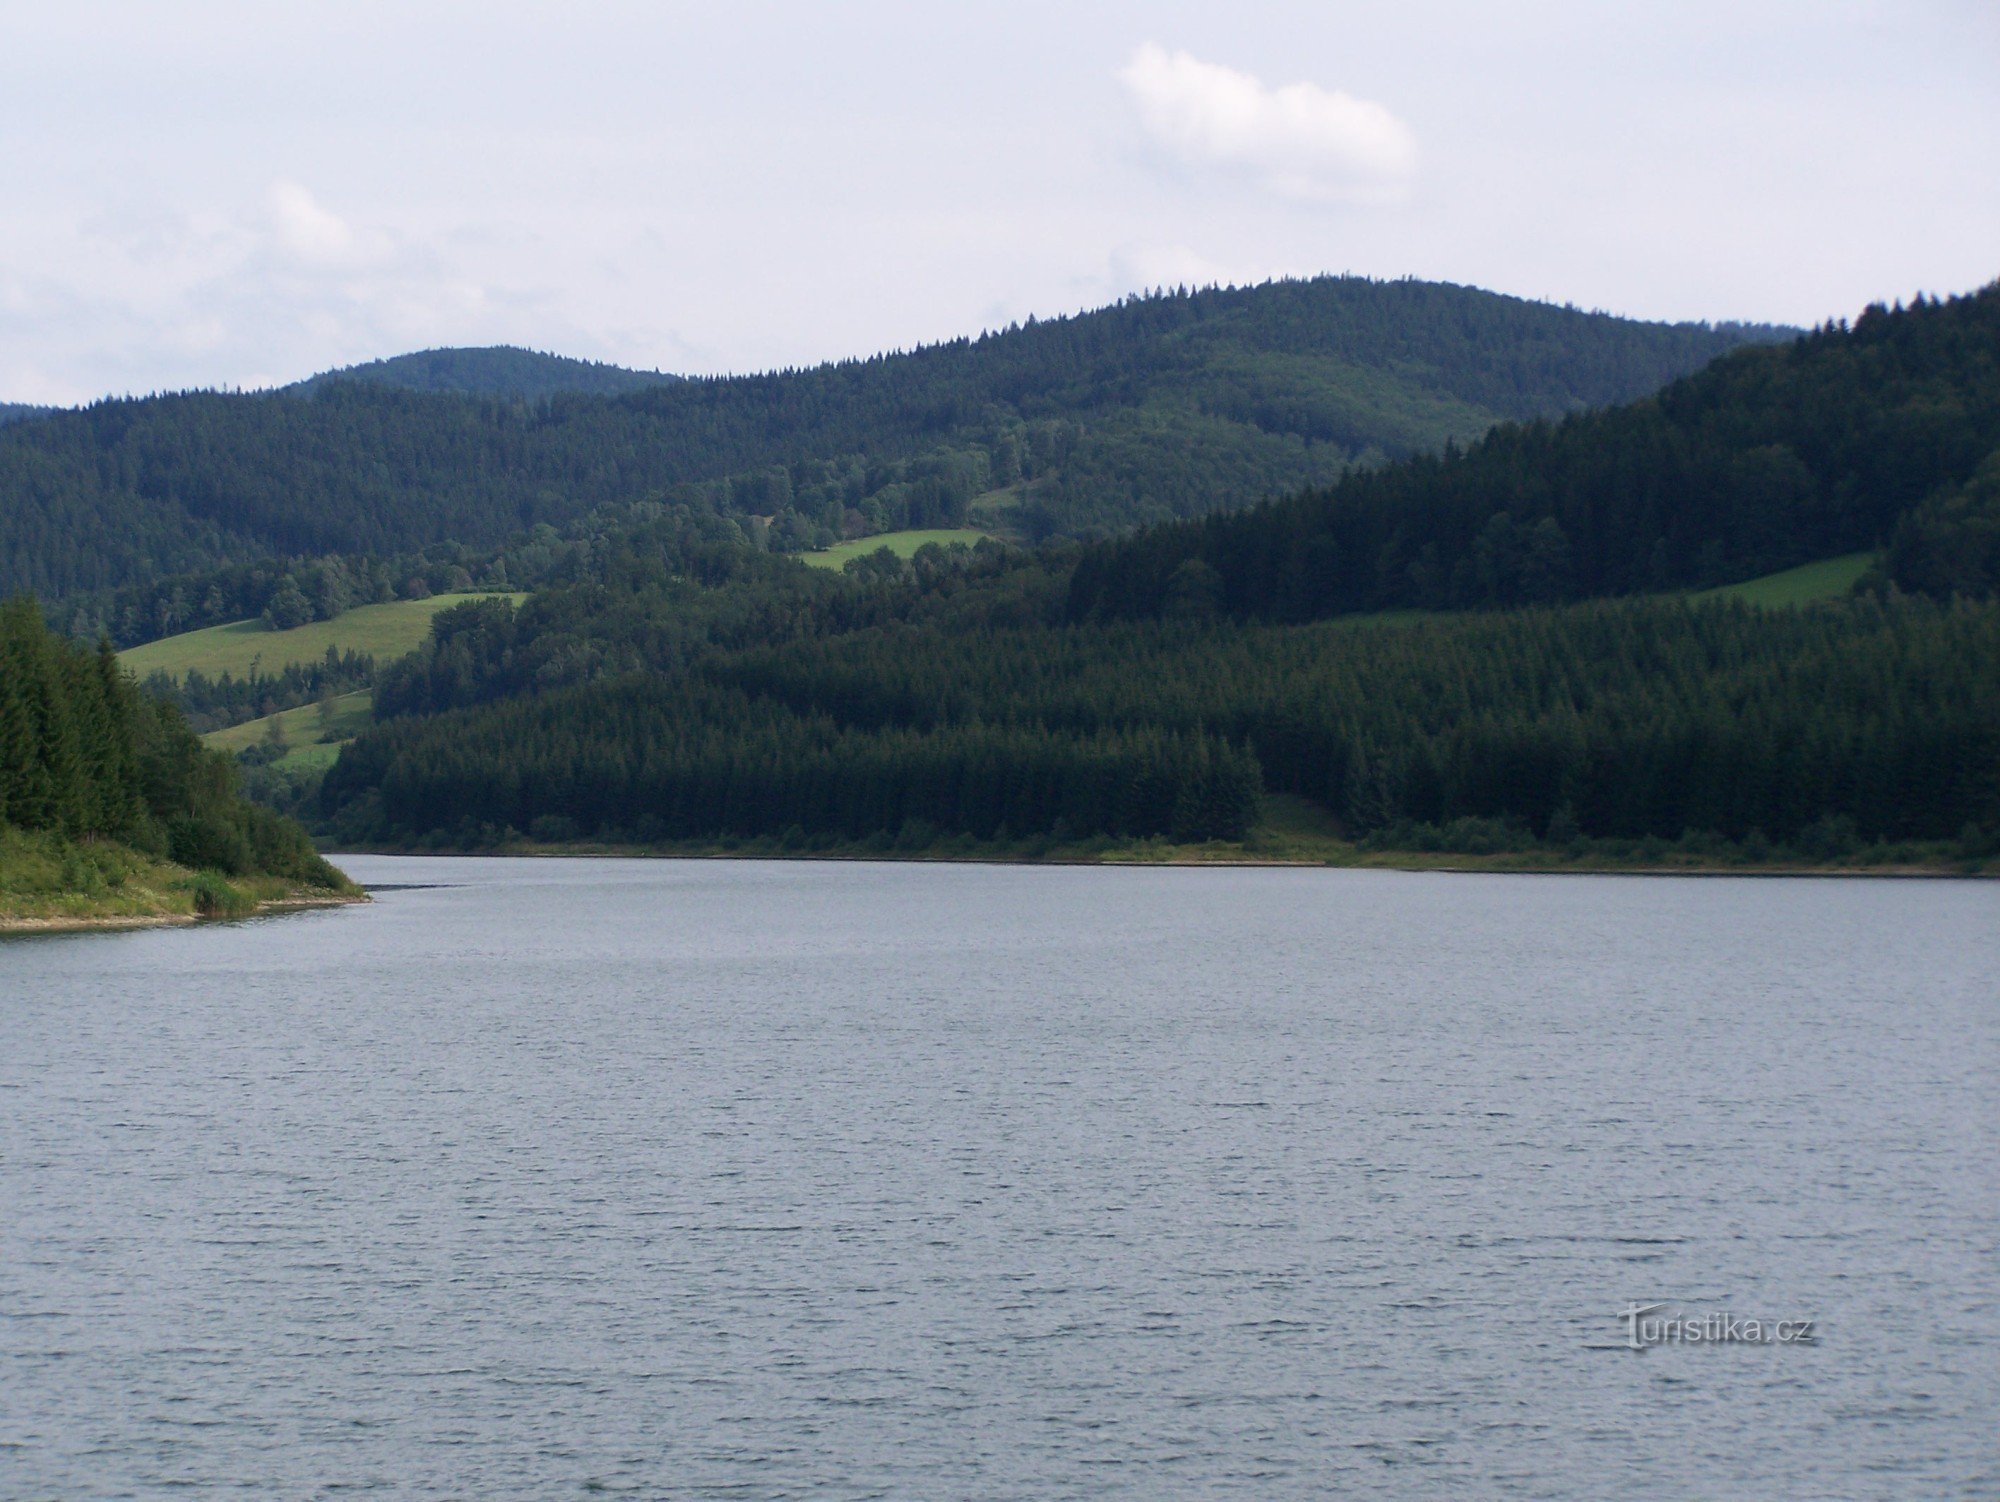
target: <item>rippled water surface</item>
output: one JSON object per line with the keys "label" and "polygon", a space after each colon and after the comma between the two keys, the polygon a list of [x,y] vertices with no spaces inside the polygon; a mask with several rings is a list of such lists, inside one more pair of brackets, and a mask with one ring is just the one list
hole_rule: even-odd
{"label": "rippled water surface", "polygon": [[[902,865],[352,858],[349,870],[387,889],[371,907],[192,929],[0,943],[0,1497],[223,1495],[898,1497],[1890,1497],[2000,1495],[2000,886],[1937,882],[1452,877],[1321,871],[1025,869]],[[1818,1321],[1816,1345],[1621,1348],[1620,1308],[1645,1303]]]}

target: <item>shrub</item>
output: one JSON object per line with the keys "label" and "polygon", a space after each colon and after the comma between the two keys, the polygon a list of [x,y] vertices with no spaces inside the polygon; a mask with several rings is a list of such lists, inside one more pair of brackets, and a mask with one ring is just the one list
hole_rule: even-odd
{"label": "shrub", "polygon": [[250,911],[255,906],[248,897],[230,885],[213,872],[204,870],[197,873],[193,881],[193,900],[195,912],[203,917],[221,917],[240,916]]}
{"label": "shrub", "polygon": [[197,871],[215,870],[231,875],[241,874],[252,867],[251,848],[242,830],[215,815],[189,814],[174,818],[168,825],[168,851],[170,860]]}

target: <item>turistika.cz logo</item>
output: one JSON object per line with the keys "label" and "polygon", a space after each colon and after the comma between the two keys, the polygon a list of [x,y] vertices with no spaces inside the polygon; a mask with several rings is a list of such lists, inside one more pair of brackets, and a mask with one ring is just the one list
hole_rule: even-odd
{"label": "turistika.cz logo", "polygon": [[1669,1313],[1666,1303],[1628,1306],[1617,1315],[1625,1327],[1625,1348],[1640,1351],[1668,1345],[1816,1345],[1816,1318],[1775,1319],[1714,1312],[1701,1314]]}

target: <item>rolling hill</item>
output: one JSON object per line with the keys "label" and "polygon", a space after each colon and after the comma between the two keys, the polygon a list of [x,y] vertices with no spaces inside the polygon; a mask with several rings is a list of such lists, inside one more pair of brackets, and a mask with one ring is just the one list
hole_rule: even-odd
{"label": "rolling hill", "polygon": [[[1604,412],[1500,428],[1468,450],[1420,457],[1283,501],[1079,547],[941,549],[845,570],[751,569],[703,586],[673,557],[637,549],[606,562],[605,580],[540,589],[523,607],[468,605],[376,684],[380,723],[349,741],[320,789],[320,809],[344,838],[471,847],[587,839],[785,852],[1101,852],[1127,841],[1234,845],[1254,836],[1266,793],[1304,801],[1366,848],[1640,860],[1922,861],[1986,860],[2000,845],[2000,567],[1979,573],[2000,530],[2000,286],[1962,298],[1881,309],[1778,349],[1741,350],[1654,395]],[[1902,571],[1897,544],[1921,519],[1924,548],[1968,563],[1941,585]]]}
{"label": "rolling hill", "polygon": [[666,373],[641,371],[510,346],[432,349],[326,371],[286,389],[300,393],[332,382],[349,381],[410,391],[533,400],[559,395],[617,395],[680,379]]}
{"label": "rolling hill", "polygon": [[275,558],[400,554],[447,542],[489,547],[544,522],[561,526],[602,507],[658,498],[731,519],[773,552],[823,547],[863,533],[982,525],[1029,538],[1109,534],[1139,524],[1235,508],[1370,464],[1471,440],[1501,419],[1576,412],[1637,397],[1743,343],[1783,337],[1783,329],[1640,323],[1443,284],[1326,278],[1128,299],[1112,307],[901,353],[770,375],[661,382],[620,394],[464,395],[463,386],[576,377],[570,365],[515,351],[446,351],[381,363],[390,384],[349,371],[300,391],[242,394],[201,392],[107,402],[0,429],[0,593],[31,589],[51,600]]}
{"label": "rolling hill", "polygon": [[[1361,475],[1248,512],[1165,526],[1114,542],[1085,558],[1070,585],[1071,618],[1135,617],[1214,609],[1245,618],[1296,622],[1358,611],[1505,607],[1723,583],[1887,546],[1889,574],[1901,587],[1942,594],[1991,592],[2000,528],[2000,282],[1968,296],[1867,309],[1852,327],[1829,326],[1783,347],[1740,350],[1640,401],[1566,419],[1499,426],[1469,449]],[[1923,582],[1913,560],[1944,551],[1963,562],[1949,589]]]}

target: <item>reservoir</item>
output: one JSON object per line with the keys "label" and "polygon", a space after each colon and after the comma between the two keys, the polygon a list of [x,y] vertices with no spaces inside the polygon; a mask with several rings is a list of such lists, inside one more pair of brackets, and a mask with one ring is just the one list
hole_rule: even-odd
{"label": "reservoir", "polygon": [[[189,928],[0,941],[0,1496],[961,1498],[1954,1496],[2000,1492],[2000,884],[1947,881],[1534,877],[1344,871],[336,856],[379,895],[372,905]],[[1635,1345],[1628,1310],[1656,1306],[1683,1337]],[[1810,1322],[1803,1339],[1751,1340],[1743,1320]]]}

